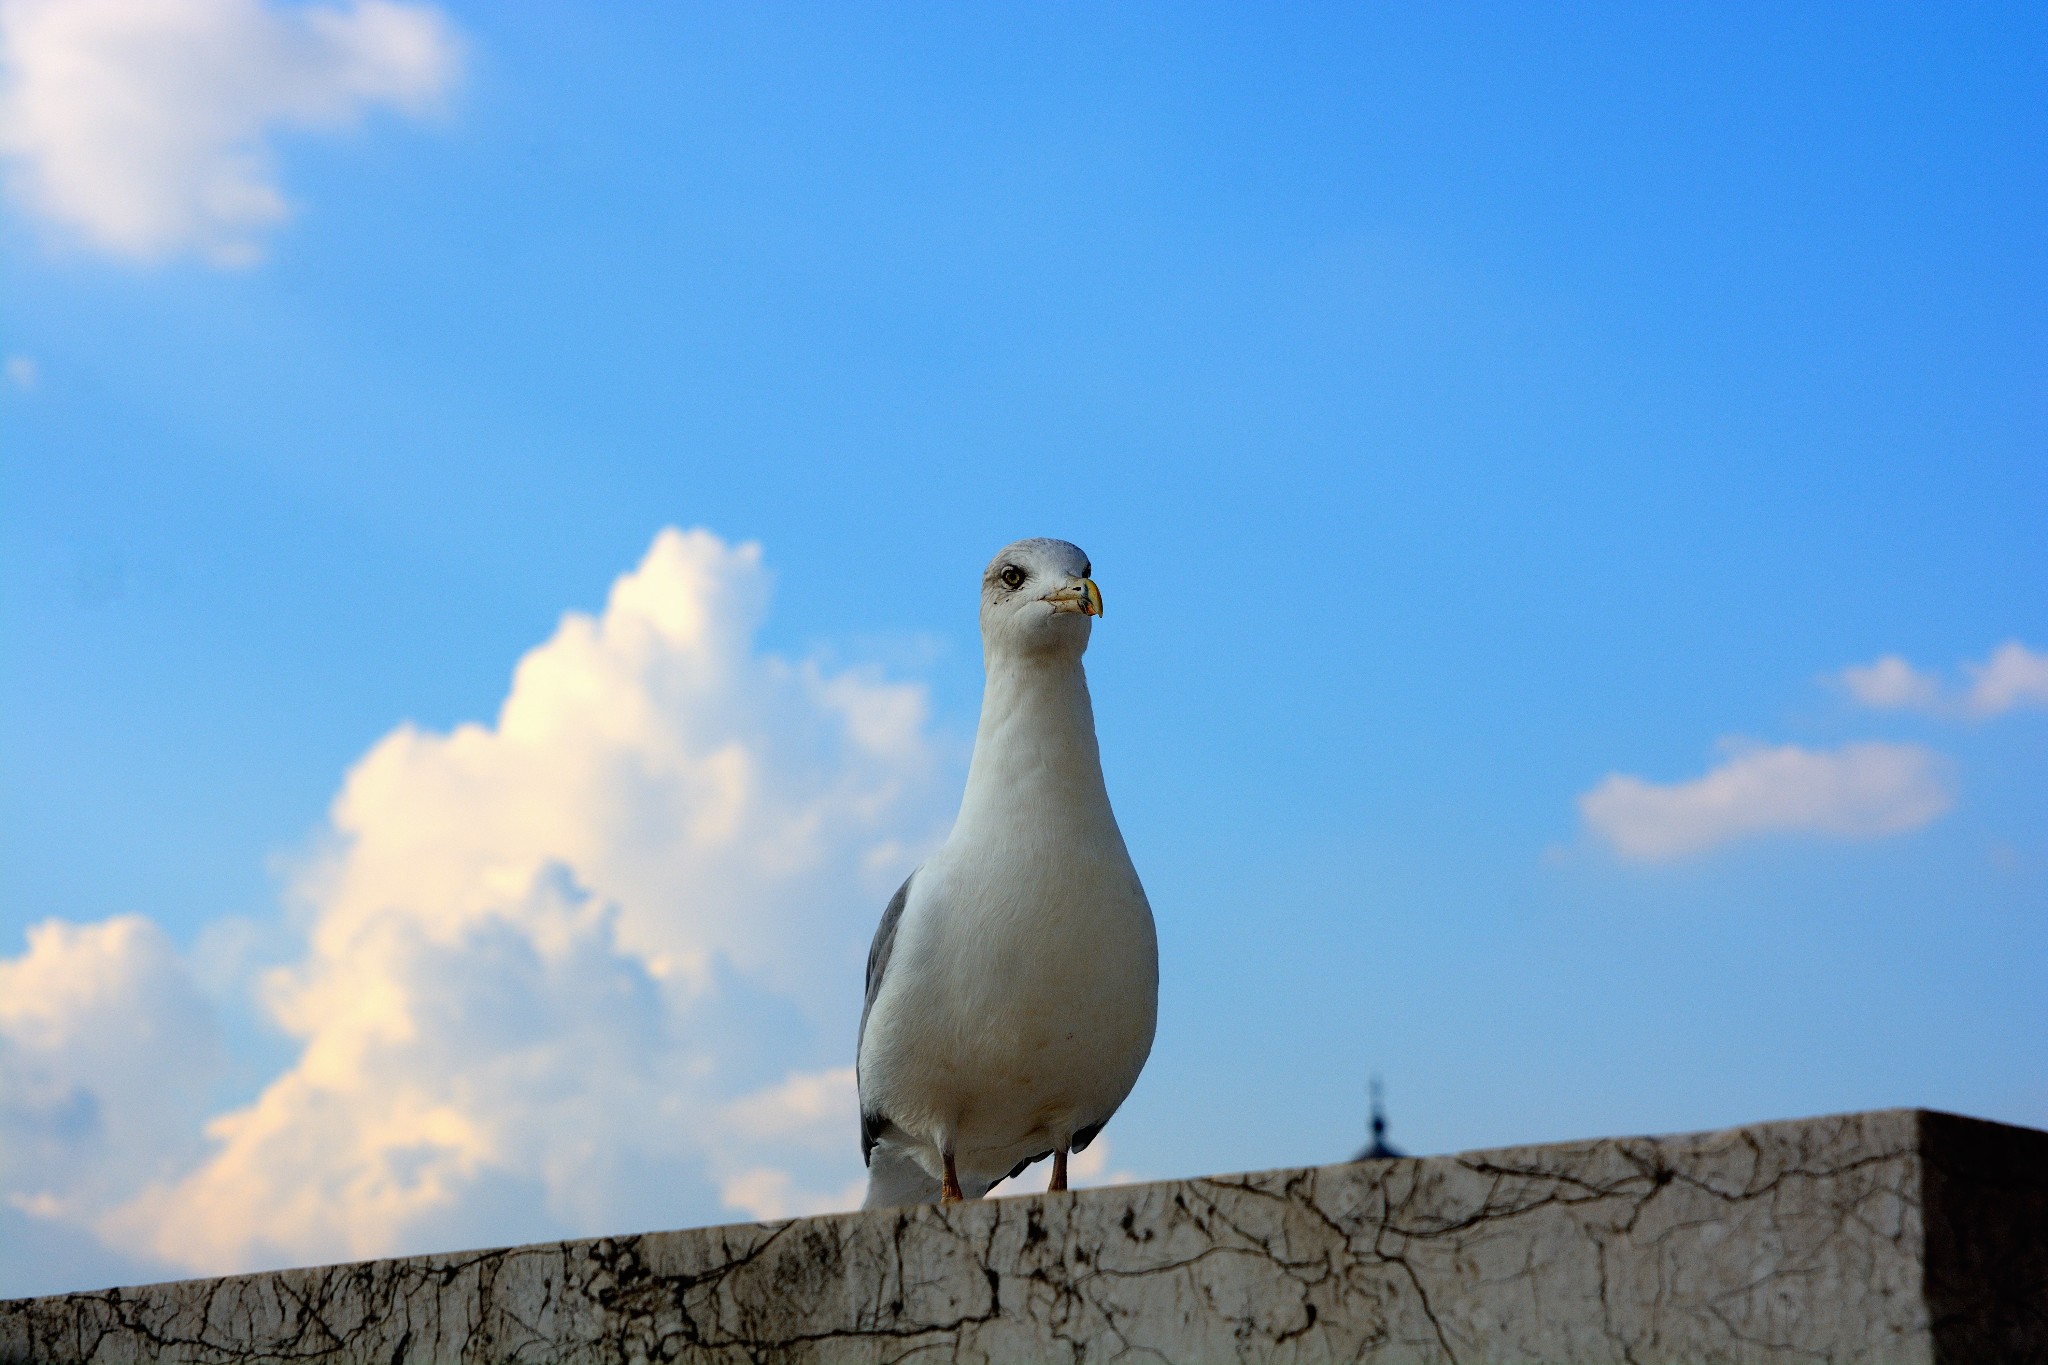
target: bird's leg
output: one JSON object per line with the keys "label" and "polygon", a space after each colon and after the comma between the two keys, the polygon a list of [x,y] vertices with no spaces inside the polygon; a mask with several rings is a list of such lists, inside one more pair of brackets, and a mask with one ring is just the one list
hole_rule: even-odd
{"label": "bird's leg", "polygon": [[950,1150],[943,1154],[943,1173],[941,1203],[961,1202],[965,1197],[957,1175],[955,1156]]}
{"label": "bird's leg", "polygon": [[1047,1192],[1064,1191],[1068,1189],[1068,1150],[1064,1145],[1055,1150],[1051,1175],[1047,1188]]}

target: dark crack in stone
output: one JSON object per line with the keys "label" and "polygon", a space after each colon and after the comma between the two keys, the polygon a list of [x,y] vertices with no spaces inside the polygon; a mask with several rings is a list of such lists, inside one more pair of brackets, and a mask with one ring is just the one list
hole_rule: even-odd
{"label": "dark crack in stone", "polygon": [[0,1362],[117,1362],[610,1362],[1195,1361],[1520,1362],[1927,1362],[2048,1360],[2048,1134],[1924,1111],[1900,1110],[1765,1124],[1700,1135],[1583,1142],[1296,1170],[392,1260],[0,1302]]}

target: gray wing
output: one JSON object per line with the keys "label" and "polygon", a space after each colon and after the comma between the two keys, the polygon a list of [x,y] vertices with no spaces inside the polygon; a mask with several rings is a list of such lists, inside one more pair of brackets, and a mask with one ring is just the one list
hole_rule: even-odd
{"label": "gray wing", "polygon": [[[856,1069],[858,1086],[858,1060],[868,1018],[877,997],[893,951],[894,942],[911,883],[915,875],[914,870],[888,902],[873,940],[867,962],[865,996],[856,1044]],[[870,1112],[863,1103],[861,1118],[863,1160],[868,1161],[877,1140],[889,1121],[885,1116]]]}

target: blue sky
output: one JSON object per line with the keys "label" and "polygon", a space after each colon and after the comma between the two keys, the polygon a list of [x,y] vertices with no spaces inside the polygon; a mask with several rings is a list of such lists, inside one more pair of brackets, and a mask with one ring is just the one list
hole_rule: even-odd
{"label": "blue sky", "polygon": [[[48,0],[5,0],[15,177],[0,235],[0,631],[0,952],[31,982],[30,927],[144,915],[164,936],[147,965],[210,1011],[222,1054],[171,1146],[209,1161],[199,1121],[253,1102],[303,1058],[264,1000],[265,970],[302,962],[330,904],[305,887],[347,776],[394,729],[494,722],[518,661],[637,567],[664,526],[758,544],[772,592],[747,653],[924,694],[914,796],[872,832],[913,862],[955,800],[980,691],[973,585],[990,552],[1021,534],[1072,538],[1092,555],[1110,608],[1089,655],[1111,791],[1160,921],[1165,984],[1154,1060],[1110,1135],[1115,1171],[1150,1177],[1339,1159],[1362,1141],[1365,1075],[1385,1075],[1398,1143],[1423,1152],[1911,1103],[2048,1126],[2048,249],[2048,22],[2026,6],[1817,10],[1166,8],[562,11],[530,6],[341,6],[328,15],[412,18],[416,42],[312,112],[281,93],[256,29],[308,24],[296,7],[204,0],[185,51],[241,52],[233,143],[290,211],[229,216],[177,181],[219,149],[173,147],[144,188],[179,210],[122,238],[117,173],[64,200],[49,166],[108,152],[120,129],[66,141],[62,91],[31,107],[37,44],[94,44],[98,29],[45,24]],[[140,1195],[45,1156],[55,1109],[17,1102],[7,1121],[11,1293],[131,1275]],[[728,991],[785,994],[766,1071],[823,1075],[850,1059],[859,960],[880,904],[851,874],[784,963],[733,946]],[[521,1161],[494,1149],[430,1213],[345,1238],[261,1229],[202,1263],[157,1240],[153,1271],[619,1229],[611,1208],[528,1217],[480,1189]],[[675,1222],[760,1212],[696,1149],[646,1157]],[[1577,804],[1619,773],[1685,828],[1633,846]],[[63,1096],[113,1082],[16,1019],[16,1060]],[[820,1190],[858,1169],[847,1151],[788,1159]],[[1903,658],[1891,690],[1842,670]],[[220,96],[166,80],[170,107]]]}

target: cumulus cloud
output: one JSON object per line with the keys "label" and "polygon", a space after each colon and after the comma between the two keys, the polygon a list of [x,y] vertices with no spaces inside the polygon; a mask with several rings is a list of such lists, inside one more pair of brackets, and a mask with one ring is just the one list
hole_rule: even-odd
{"label": "cumulus cloud", "polygon": [[39,1217],[69,1219],[89,1216],[197,1157],[198,1126],[223,1060],[211,1006],[197,988],[176,949],[156,925],[137,915],[81,926],[51,920],[29,930],[26,953],[0,962],[0,1191],[11,1208]]}
{"label": "cumulus cloud", "polygon": [[1898,655],[1886,655],[1868,664],[1845,667],[1836,678],[1859,703],[1880,710],[1913,710],[1939,715],[1957,715],[1986,718],[2029,706],[2048,706],[2048,652],[2033,651],[2016,639],[2002,644],[1982,661],[1962,664],[1963,683],[1947,687],[1938,675],[1918,669]]}
{"label": "cumulus cloud", "polygon": [[11,163],[11,190],[26,208],[101,252],[145,262],[192,250],[219,265],[243,264],[258,257],[262,234],[289,218],[293,209],[279,186],[271,135],[282,128],[338,129],[383,105],[414,116],[431,110],[452,88],[460,67],[460,46],[449,22],[432,6],[373,0],[279,8],[259,0],[0,0],[0,151]]}
{"label": "cumulus cloud", "polygon": [[1868,839],[1899,834],[1924,826],[1944,813],[1953,802],[1949,764],[1936,752],[1914,744],[1862,742],[1822,752],[1795,746],[1728,745],[1728,758],[1697,779],[1662,785],[1629,775],[1614,773],[1577,799],[1584,823],[1624,858],[1666,862],[1742,839],[1779,832]]}
{"label": "cumulus cloud", "polygon": [[301,1050],[255,1100],[204,1125],[205,1149],[120,1198],[79,1211],[104,1238],[201,1272],[813,1211],[857,1203],[861,1172],[849,1054],[863,952],[880,906],[922,848],[941,835],[957,757],[934,737],[921,688],[763,653],[754,646],[769,587],[758,547],[669,529],[614,587],[601,614],[573,614],[520,662],[496,720],[439,733],[402,725],[350,770],[331,809],[331,844],[308,863],[294,891],[307,926],[304,957],[262,980],[265,1007]]}

